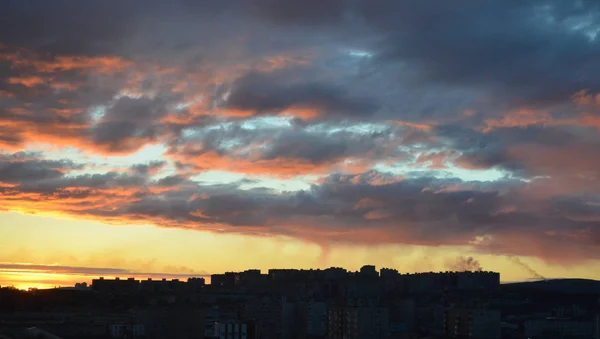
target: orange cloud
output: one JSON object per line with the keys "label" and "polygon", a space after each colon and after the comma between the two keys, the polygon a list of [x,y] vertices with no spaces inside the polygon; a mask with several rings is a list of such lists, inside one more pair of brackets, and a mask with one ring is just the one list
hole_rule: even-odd
{"label": "orange cloud", "polygon": [[75,83],[59,82],[52,82],[50,85],[51,88],[57,90],[71,91],[75,91],[81,87],[79,85]]}
{"label": "orange cloud", "polygon": [[600,93],[595,94],[591,94],[588,90],[583,90],[574,94],[571,98],[575,103],[581,106],[595,106],[599,108],[600,108]]}
{"label": "orange cloud", "polygon": [[51,59],[44,58],[32,51],[20,49],[16,52],[0,51],[0,60],[9,61],[12,69],[27,68],[31,68],[37,72],[42,73],[54,73],[75,70],[88,70],[96,73],[109,74],[120,72],[133,65],[133,62],[126,60],[126,59],[114,56],[89,57],[85,56],[57,56]]}
{"label": "orange cloud", "polygon": [[44,83],[46,81],[40,77],[35,76],[32,76],[28,77],[21,77],[23,78],[15,77],[10,78],[6,81],[10,84],[17,84],[25,86],[30,88]]}
{"label": "orange cloud", "polygon": [[[432,187],[430,183],[418,181],[403,183],[400,178],[366,173],[337,177],[320,183],[320,187],[314,187],[314,193],[291,194],[259,193],[227,188],[213,188],[188,182],[163,186],[157,182],[146,180],[142,183],[132,174],[102,176],[90,184],[90,177],[61,177],[55,181],[46,179],[35,171],[42,181],[28,180],[27,175],[21,178],[22,185],[9,184],[17,179],[9,172],[8,182],[1,185],[0,204],[3,209],[31,213],[39,213],[80,219],[99,220],[112,224],[153,224],[158,226],[221,232],[262,235],[286,235],[322,244],[329,242],[372,244],[464,245],[470,244],[488,253],[548,256],[548,260],[560,261],[556,254],[548,253],[546,241],[554,242],[552,235],[539,235],[546,231],[554,231],[563,238],[568,237],[571,243],[564,250],[582,243],[588,252],[594,246],[587,241],[595,236],[594,231],[546,226],[545,222],[564,222],[563,215],[575,221],[595,220],[588,215],[564,214],[550,221],[544,209],[527,199],[528,203],[520,203],[517,211],[513,206],[513,199],[492,193],[483,199],[488,201],[478,206],[479,196],[485,192],[473,193],[477,188],[466,189],[464,195],[451,194],[455,189],[445,190],[440,185]],[[538,252],[518,249],[496,241],[517,235],[524,229],[529,241],[542,249]],[[472,243],[481,230],[480,220],[482,216],[504,226],[491,229],[495,234]],[[582,251],[565,260],[580,260],[596,256]],[[530,213],[526,221],[532,232],[518,224],[523,220],[521,213]],[[468,201],[476,211],[474,215],[464,210],[464,200]],[[59,163],[43,163],[46,169],[61,169]],[[516,197],[526,197],[521,191]],[[259,165],[258,169],[265,170],[265,166]]]}
{"label": "orange cloud", "polygon": [[386,122],[393,124],[397,126],[405,127],[409,127],[413,129],[424,131],[431,131],[432,129],[435,125],[434,123],[418,123],[405,121],[397,120],[391,120]]}
{"label": "orange cloud", "polygon": [[419,154],[419,155],[415,161],[415,164],[423,165],[427,165],[428,168],[433,169],[443,169],[447,168],[446,163],[452,161],[458,156],[458,152],[451,150],[436,152],[423,153]]}
{"label": "orange cloud", "polygon": [[[380,186],[392,184],[397,183],[405,179],[404,175],[396,175],[392,176],[383,174],[378,172],[366,172],[371,168],[369,168],[359,172],[350,173],[352,172],[345,172],[350,175],[358,173],[363,173],[363,175],[359,175],[355,176],[349,180],[349,182],[356,185],[365,182],[372,186]],[[364,173],[369,173],[365,177]]]}
{"label": "orange cloud", "polygon": [[[90,126],[85,122],[78,119],[72,119],[83,112],[79,109],[48,109],[47,112],[51,113],[54,118],[53,120],[47,120],[37,124],[34,112],[23,108],[9,108],[8,111],[15,115],[0,118],[0,136],[4,131],[12,142],[5,142],[0,138],[0,145],[7,143],[5,149],[25,149],[30,142],[46,144],[50,144],[59,148],[66,148],[75,146],[79,149],[91,154],[106,155],[127,155],[149,145],[154,145],[158,143],[159,136],[155,137],[133,136],[121,139],[118,144],[101,143],[94,141],[90,132]],[[15,120],[14,117],[21,117]]]}
{"label": "orange cloud", "polygon": [[380,201],[375,200],[370,198],[363,198],[358,201],[354,207],[355,210],[367,208],[375,208],[384,206],[384,204]]}
{"label": "orange cloud", "polygon": [[285,116],[290,116],[298,118],[305,120],[310,120],[315,119],[321,116],[323,116],[324,112],[318,110],[313,108],[291,107],[285,111],[280,114],[280,115]]}
{"label": "orange cloud", "polygon": [[[271,112],[280,116],[289,116],[299,118],[305,120],[312,120],[323,116],[327,114],[327,112],[323,110],[313,107],[306,107],[295,106],[288,108],[281,112]],[[227,108],[229,109],[219,110],[217,115],[228,117],[233,117],[246,118],[255,116],[258,114],[253,110],[247,110],[237,109]],[[204,111],[208,114],[212,114],[212,112],[208,112]]]}
{"label": "orange cloud", "polygon": [[1,90],[0,88],[0,98],[14,98],[14,94],[8,91],[4,90]]}
{"label": "orange cloud", "polygon": [[512,146],[508,148],[507,153],[508,158],[516,160],[522,163],[527,167],[549,175],[576,175],[580,176],[591,175],[596,175],[598,167],[600,169],[600,158],[597,157],[594,149],[587,149],[584,147],[553,147],[530,144],[524,144],[516,146]]}
{"label": "orange cloud", "polygon": [[70,108],[72,109],[67,108],[59,109],[52,108],[48,110],[52,112],[55,114],[59,117],[67,118],[72,117],[81,113],[82,113],[82,109],[78,109]]}
{"label": "orange cloud", "polygon": [[[496,129],[502,128],[523,127],[535,125],[550,126],[565,126],[570,125],[586,127],[594,127],[600,130],[600,117],[587,113],[582,113],[575,116],[563,118],[554,118],[549,112],[530,109],[521,109],[504,114],[501,118],[484,119],[484,126],[479,129],[484,133],[487,133]],[[591,99],[585,102],[591,102]]]}
{"label": "orange cloud", "polygon": [[32,65],[38,72],[47,73],[61,72],[73,70],[91,70],[96,73],[109,74],[120,72],[133,65],[133,63],[118,57],[74,57],[60,56],[51,61],[37,61],[32,63]]}
{"label": "orange cloud", "polygon": [[340,168],[344,168],[343,159],[332,159],[330,163],[316,164],[307,160],[288,158],[277,158],[269,160],[265,160],[246,158],[236,158],[225,155],[221,155],[214,151],[207,152],[197,155],[189,156],[185,151],[181,153],[170,153],[172,159],[186,165],[191,165],[200,170],[219,170],[252,175],[261,175],[283,177],[290,177],[309,174],[327,174],[336,167]]}
{"label": "orange cloud", "polygon": [[484,121],[485,127],[482,128],[482,132],[486,133],[498,128],[515,127],[519,127],[533,125],[553,125],[558,123],[548,112],[532,110],[530,109],[521,109],[505,114],[501,119],[488,119]]}
{"label": "orange cloud", "polygon": [[375,211],[370,211],[365,214],[364,217],[367,220],[381,220],[390,218],[392,215],[389,211],[383,210],[373,210]]}
{"label": "orange cloud", "polygon": [[297,66],[306,66],[310,65],[309,59],[311,55],[302,56],[278,55],[265,58],[259,61],[256,69],[260,71],[272,71]]}

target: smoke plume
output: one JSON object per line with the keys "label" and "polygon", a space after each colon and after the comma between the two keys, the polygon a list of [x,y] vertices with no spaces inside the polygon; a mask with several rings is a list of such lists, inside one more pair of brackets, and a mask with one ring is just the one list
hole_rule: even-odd
{"label": "smoke plume", "polygon": [[482,268],[478,260],[470,256],[468,257],[461,256],[452,261],[447,263],[447,267],[451,270],[460,272],[473,271],[482,271]]}
{"label": "smoke plume", "polygon": [[518,257],[514,256],[510,256],[509,259],[514,263],[518,265],[524,269],[532,275],[535,279],[542,280],[546,280],[546,278],[533,269],[528,265],[522,262]]}

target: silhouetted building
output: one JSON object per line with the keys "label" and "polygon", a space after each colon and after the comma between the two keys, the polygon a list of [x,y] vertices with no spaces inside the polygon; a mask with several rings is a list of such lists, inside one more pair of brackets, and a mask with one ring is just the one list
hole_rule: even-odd
{"label": "silhouetted building", "polygon": [[118,278],[112,279],[106,279],[102,278],[92,280],[92,289],[102,293],[117,294],[134,294],[139,291],[140,283],[139,281],[133,278],[123,279]]}
{"label": "silhouetted building", "polygon": [[415,312],[416,316],[416,331],[424,335],[431,336],[443,336],[445,332],[445,320],[444,307],[440,305],[429,305],[417,307]]}
{"label": "silhouetted building", "polygon": [[[38,327],[66,339],[91,338],[203,338],[320,339],[324,338],[357,339],[385,338],[406,339],[417,337],[487,339],[500,338],[500,317],[498,312],[485,310],[489,308],[509,310],[504,333],[516,338],[525,333],[559,338],[569,336],[596,335],[600,330],[600,320],[593,317],[599,308],[588,298],[571,299],[569,295],[558,298],[555,303],[546,303],[547,295],[511,292],[499,287],[499,274],[492,272],[455,272],[400,274],[394,269],[382,269],[379,273],[375,266],[365,265],[357,272],[349,272],[343,268],[315,269],[270,269],[266,275],[255,269],[211,275],[211,285],[205,285],[204,278],[190,278],[186,281],[161,279],[94,279],[89,289],[83,284],[68,288],[24,292],[12,289],[0,289],[0,333],[10,335],[24,328]],[[552,315],[561,321],[546,319]],[[541,309],[547,313],[533,313]]]}
{"label": "silhouetted building", "polygon": [[501,321],[500,312],[495,310],[471,309],[459,309],[449,308],[445,310],[445,334],[446,338],[501,339]]}
{"label": "silhouetted building", "polygon": [[262,297],[253,298],[244,302],[241,314],[243,321],[253,320],[256,325],[259,338],[264,339],[281,339],[285,330],[283,327],[284,323],[283,310],[284,298],[277,296],[266,296]]}
{"label": "silhouetted building", "polygon": [[182,307],[171,306],[163,308],[142,309],[138,311],[138,320],[140,324],[144,325],[146,338],[151,339],[178,338],[176,339],[190,339],[203,338],[205,333],[205,311],[194,307]]}
{"label": "silhouetted building", "polygon": [[390,338],[389,313],[389,309],[384,307],[370,306],[347,305],[341,306],[338,305],[330,307],[328,314],[328,339],[359,339],[386,338]]}
{"label": "silhouetted building", "polygon": [[188,290],[189,291],[193,293],[200,292],[205,286],[205,280],[206,279],[197,277],[195,278],[188,278],[186,286]]}
{"label": "silhouetted building", "polygon": [[386,268],[382,268],[380,271],[380,277],[384,279],[390,279],[390,278],[394,279],[399,277],[400,276],[397,270],[393,269]]}
{"label": "silhouetted building", "polygon": [[560,339],[565,338],[594,338],[596,335],[596,327],[597,325],[595,320],[580,320],[553,318],[547,318],[543,319],[531,319],[524,322],[524,337],[533,339],[552,338]]}
{"label": "silhouetted building", "polygon": [[389,300],[390,306],[389,305],[390,312],[390,329],[392,337],[403,337],[407,336],[415,331],[416,321],[416,312],[415,301],[412,299]]}
{"label": "silhouetted building", "polygon": [[232,272],[227,272],[223,274],[215,274],[211,275],[211,285],[213,286],[226,287],[234,287],[236,282],[236,273]]}
{"label": "silhouetted building", "polygon": [[435,273],[433,272],[402,275],[402,279],[404,280],[409,292],[420,293],[447,290],[460,290],[477,289],[481,290],[488,289],[497,289],[500,285],[500,274],[495,272],[476,271],[478,272],[445,272]]}
{"label": "silhouetted building", "polygon": [[118,339],[128,339],[145,338],[146,336],[145,329],[144,325],[136,324],[113,324],[109,326],[108,331],[111,338]]}
{"label": "silhouetted building", "polygon": [[379,273],[377,271],[375,266],[371,265],[366,265],[360,268],[360,276],[365,277],[373,278],[377,278],[379,275]]}
{"label": "silhouetted building", "polygon": [[218,339],[258,339],[256,324],[251,321],[246,321],[244,322],[232,322],[218,323]]}

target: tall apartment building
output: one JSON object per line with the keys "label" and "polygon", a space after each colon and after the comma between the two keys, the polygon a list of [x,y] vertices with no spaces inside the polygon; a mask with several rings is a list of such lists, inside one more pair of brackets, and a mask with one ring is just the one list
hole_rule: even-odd
{"label": "tall apartment building", "polygon": [[229,322],[225,323],[218,323],[218,339],[254,339],[258,338],[256,326],[253,322]]}
{"label": "tall apartment building", "polygon": [[139,281],[132,278],[125,279],[115,278],[114,280],[110,279],[104,279],[102,276],[101,278],[92,280],[92,289],[102,293],[127,294],[134,294],[139,292],[140,285]]}
{"label": "tall apartment building", "polygon": [[447,338],[493,339],[501,339],[501,320],[500,311],[495,310],[473,309],[461,309],[449,308],[445,310],[444,319],[444,327],[446,339]]}
{"label": "tall apartment building", "polygon": [[529,338],[554,338],[558,339],[565,338],[597,338],[597,334],[595,328],[597,324],[595,320],[578,320],[554,318],[546,318],[544,319],[531,319],[524,322],[524,335]]}
{"label": "tall apartment building", "polygon": [[328,316],[328,339],[360,339],[383,338],[389,338],[389,313],[387,308],[372,306],[333,306],[329,309]]}

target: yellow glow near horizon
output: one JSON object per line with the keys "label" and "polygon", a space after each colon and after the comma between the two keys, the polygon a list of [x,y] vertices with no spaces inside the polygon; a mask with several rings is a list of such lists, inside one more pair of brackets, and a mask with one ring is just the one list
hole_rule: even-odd
{"label": "yellow glow near horizon", "polygon": [[[447,270],[447,262],[459,256],[474,256],[486,270],[501,271],[502,281],[514,281],[532,278],[530,273],[519,267],[503,256],[473,253],[471,248],[446,246],[434,247],[399,245],[391,246],[368,246],[332,244],[326,250],[315,244],[284,237],[261,237],[236,234],[220,234],[172,228],[158,228],[150,225],[120,226],[106,225],[99,222],[73,220],[9,212],[0,214],[0,263],[26,263],[75,267],[113,268],[148,273],[165,273],[184,276],[238,271],[255,268],[265,271],[271,268],[324,268],[332,266],[340,266],[354,271],[364,264],[373,264],[379,267],[391,267],[403,272],[442,271]],[[93,274],[75,272],[71,274],[30,272],[4,272],[0,270],[0,286],[48,288],[58,285],[72,285],[76,282],[91,281]],[[576,277],[600,279],[600,272],[590,268],[597,267],[598,261],[575,267],[550,266],[539,260],[530,258],[521,259],[545,277]]]}

